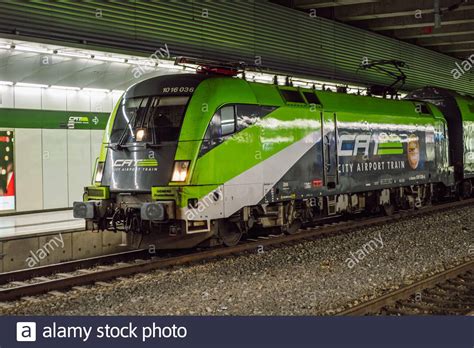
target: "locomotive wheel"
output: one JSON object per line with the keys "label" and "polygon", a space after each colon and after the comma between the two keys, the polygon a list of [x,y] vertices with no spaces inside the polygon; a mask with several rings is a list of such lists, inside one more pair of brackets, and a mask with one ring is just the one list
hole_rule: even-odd
{"label": "locomotive wheel", "polygon": [[390,216],[394,214],[395,208],[393,203],[387,203],[383,205],[383,211],[386,216]]}
{"label": "locomotive wheel", "polygon": [[241,238],[243,233],[239,227],[234,223],[230,221],[226,220],[220,220],[218,227],[218,235],[222,242],[225,246],[229,247],[237,245]]}
{"label": "locomotive wheel", "polygon": [[288,235],[292,235],[297,233],[301,226],[302,225],[301,220],[297,219],[298,220],[295,220],[288,226],[284,228],[283,227],[283,232]]}
{"label": "locomotive wheel", "polygon": [[459,196],[460,194],[460,199],[466,199],[470,197],[472,195],[473,191],[470,181],[465,180],[460,186],[460,191]]}

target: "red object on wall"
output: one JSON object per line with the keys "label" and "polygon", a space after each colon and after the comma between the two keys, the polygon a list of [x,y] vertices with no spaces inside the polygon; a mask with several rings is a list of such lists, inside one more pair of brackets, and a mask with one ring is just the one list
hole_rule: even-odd
{"label": "red object on wall", "polygon": [[14,181],[15,181],[14,177],[14,173],[12,172],[10,177],[9,178],[7,183],[6,192],[5,196],[14,196],[15,194],[15,185]]}
{"label": "red object on wall", "polygon": [[433,27],[431,26],[429,27],[424,27],[422,30],[423,34],[431,34],[433,31]]}

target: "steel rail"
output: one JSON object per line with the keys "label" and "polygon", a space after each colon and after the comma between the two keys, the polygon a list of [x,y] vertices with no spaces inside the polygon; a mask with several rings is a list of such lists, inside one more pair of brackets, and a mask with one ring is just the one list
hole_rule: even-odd
{"label": "steel rail", "polygon": [[464,273],[474,270],[474,260],[470,260],[459,265],[421,280],[410,285],[405,286],[396,290],[390,292],[384,295],[362,303],[344,311],[337,313],[340,316],[349,316],[364,315],[378,313],[385,307],[393,304],[398,301],[406,299],[420,291],[425,289],[432,288],[439,284],[444,282],[447,280],[455,278]]}
{"label": "steel rail", "polygon": [[142,249],[138,250],[133,250],[98,256],[82,259],[62,262],[60,263],[25,269],[1,273],[0,274],[0,285],[15,281],[22,281],[37,277],[42,277],[51,275],[55,273],[72,272],[76,270],[81,269],[118,262],[134,258],[138,258],[148,254],[146,249]]}
{"label": "steel rail", "polygon": [[[360,220],[343,221],[336,224],[307,229],[291,235],[285,235],[243,242],[233,247],[222,247],[200,251],[194,251],[187,254],[171,257],[140,260],[132,264],[114,265],[107,269],[85,270],[81,274],[67,275],[63,277],[29,284],[22,284],[17,286],[0,289],[0,301],[11,301],[22,297],[38,295],[53,290],[64,290],[76,286],[91,284],[98,281],[105,281],[120,277],[130,276],[134,274],[181,265],[194,263],[210,259],[229,256],[240,253],[254,251],[266,246],[277,246],[309,239],[313,239],[321,236],[346,233],[352,230],[397,221],[409,217],[423,215],[443,210],[474,204],[474,199],[452,202],[446,204],[429,206],[418,210],[400,212],[391,216],[376,217]],[[56,273],[62,264],[43,266],[40,274],[34,272],[39,268],[23,271],[10,272],[8,279],[16,280],[20,279],[24,280],[31,276],[46,275],[49,267],[50,273]],[[92,261],[82,260],[86,265]],[[114,254],[109,257],[114,257],[121,254]],[[78,264],[81,260],[71,262]],[[73,266],[65,265],[63,269]],[[97,261],[104,257],[96,257]]]}

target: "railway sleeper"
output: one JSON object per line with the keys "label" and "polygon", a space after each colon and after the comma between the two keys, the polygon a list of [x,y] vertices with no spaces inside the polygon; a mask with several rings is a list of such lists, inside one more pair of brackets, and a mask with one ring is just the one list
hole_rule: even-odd
{"label": "railway sleeper", "polygon": [[465,301],[465,299],[464,298],[460,298],[457,300],[448,300],[441,298],[432,297],[424,295],[422,298],[422,301],[425,302],[433,303],[443,305],[463,306],[463,305],[471,307],[474,307],[474,302],[469,301]]}

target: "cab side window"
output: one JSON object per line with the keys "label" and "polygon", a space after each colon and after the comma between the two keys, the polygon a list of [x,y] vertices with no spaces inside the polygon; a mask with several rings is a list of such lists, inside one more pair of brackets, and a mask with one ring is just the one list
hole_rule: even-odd
{"label": "cab side window", "polygon": [[218,109],[213,116],[206,131],[200,150],[199,156],[202,156],[210,150],[223,142],[232,135],[245,129],[255,124],[260,119],[276,109],[278,107],[272,106],[266,106],[247,104],[233,104],[231,105],[226,105]]}
{"label": "cab side window", "polygon": [[229,136],[235,132],[236,128],[235,105],[228,105],[222,107],[216,111],[211,120],[206,131],[201,147],[200,151],[199,156],[202,156],[213,148],[220,144]]}
{"label": "cab side window", "polygon": [[234,105],[229,105],[223,107],[216,111],[212,118],[205,135],[205,139],[210,140],[217,140],[223,137],[231,134],[235,132],[236,125],[235,118],[235,110]]}
{"label": "cab side window", "polygon": [[231,134],[235,132],[235,124],[236,126],[235,117],[235,106],[233,105],[228,105],[230,106],[225,106],[220,109],[221,122],[221,126],[222,136],[230,135]]}

